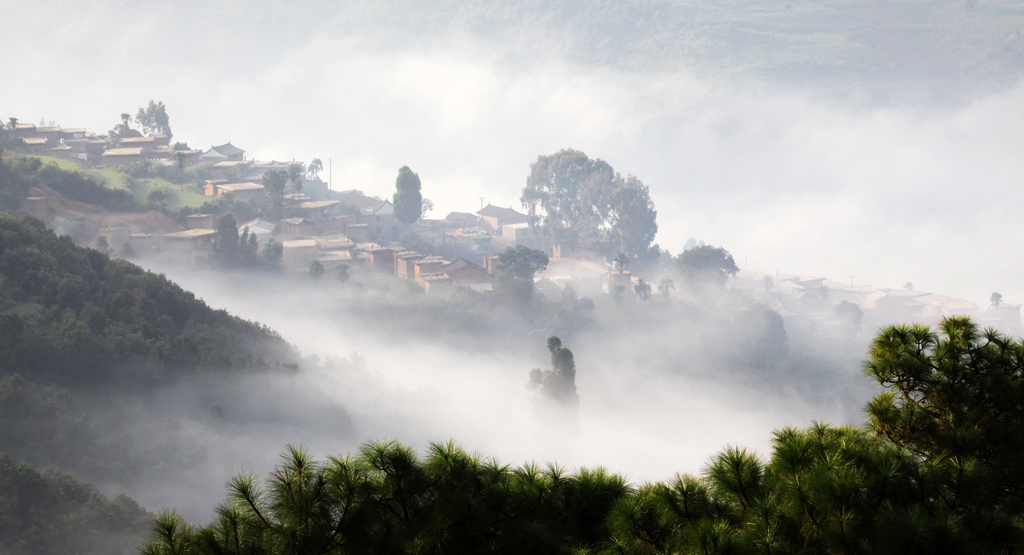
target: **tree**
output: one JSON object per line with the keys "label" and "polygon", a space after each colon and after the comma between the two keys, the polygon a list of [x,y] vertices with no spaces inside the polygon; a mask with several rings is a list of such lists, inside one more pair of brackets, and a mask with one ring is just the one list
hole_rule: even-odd
{"label": "tree", "polygon": [[179,190],[182,190],[184,183],[183,174],[186,164],[186,158],[184,153],[180,151],[175,151],[173,155],[175,165],[178,170],[179,186]]}
{"label": "tree", "polygon": [[657,230],[656,213],[647,187],[635,176],[624,177],[614,171],[609,164],[599,159],[591,159],[580,151],[565,149],[549,156],[541,156],[533,163],[520,199],[531,220],[545,227],[553,241],[609,253],[623,250],[631,259],[647,255]]}
{"label": "tree", "polygon": [[274,272],[282,270],[283,245],[271,238],[261,248],[259,257],[261,266],[264,270]]}
{"label": "tree", "polygon": [[551,370],[543,371],[537,368],[531,371],[528,387],[546,398],[566,407],[577,408],[579,400],[575,382],[576,372],[573,353],[567,348],[563,346],[561,340],[556,336],[550,336],[547,341],[547,346],[551,356]]}
{"label": "tree", "polygon": [[96,246],[96,250],[97,250],[105,254],[111,254],[112,250],[106,237],[102,235],[97,237]]}
{"label": "tree", "polygon": [[319,172],[322,171],[323,167],[322,161],[318,158],[314,158],[307,167],[307,176],[313,180],[317,180]]}
{"label": "tree", "polygon": [[1003,298],[1001,294],[997,292],[993,292],[990,297],[990,304],[993,309],[997,309],[1002,304]]}
{"label": "tree", "polygon": [[169,200],[169,194],[165,187],[157,187],[152,189],[147,196],[147,202],[153,206],[161,209],[165,208]]}
{"label": "tree", "polygon": [[212,248],[214,256],[214,260],[217,265],[223,268],[232,268],[237,266],[239,262],[239,236],[237,223],[230,212],[219,215],[215,223],[216,234]]}
{"label": "tree", "polygon": [[666,301],[669,298],[671,290],[675,289],[675,286],[673,280],[669,278],[663,278],[659,283],[658,287],[658,291]]}
{"label": "tree", "polygon": [[710,245],[703,245],[686,250],[677,257],[677,265],[686,280],[692,284],[702,283],[708,283],[716,286],[723,287],[729,278],[735,275],[739,270],[735,263],[731,254],[723,248]]}
{"label": "tree", "polygon": [[303,185],[303,179],[302,177],[305,171],[301,163],[293,163],[288,166],[287,173],[288,180],[293,186],[296,192],[301,192]]}
{"label": "tree", "polygon": [[397,220],[407,226],[420,218],[422,214],[423,201],[420,178],[407,166],[403,166],[399,171],[396,181],[396,192],[393,197],[394,213]]}
{"label": "tree", "polygon": [[315,280],[319,280],[323,275],[325,270],[322,263],[318,260],[314,260],[310,265],[308,269],[309,275]]}
{"label": "tree", "polygon": [[350,268],[348,264],[342,264],[338,266],[335,276],[337,280],[343,283],[348,281],[351,277],[349,272]]}
{"label": "tree", "polygon": [[498,255],[496,266],[500,273],[495,283],[496,290],[519,302],[526,303],[532,299],[534,288],[534,277],[536,273],[545,269],[549,261],[548,256],[542,251],[531,249],[523,245],[517,245],[513,247],[509,247]]}
{"label": "tree", "polygon": [[283,215],[283,203],[284,191],[288,181],[288,174],[281,170],[277,169],[272,169],[265,172],[262,181],[268,197],[270,206],[270,217],[275,220],[280,219]]}
{"label": "tree", "polygon": [[652,287],[650,283],[640,278],[635,286],[634,291],[637,297],[642,301],[646,301],[650,299],[652,292]]}
{"label": "tree", "polygon": [[428,213],[434,209],[434,204],[432,200],[428,198],[423,198],[422,203],[422,207],[421,212],[422,216],[426,216]]}
{"label": "tree", "polygon": [[139,137],[143,135],[138,131],[130,128],[131,116],[129,113],[123,113],[120,115],[121,123],[116,125],[108,134],[110,139],[113,143],[119,143],[122,139],[132,137]]}
{"label": "tree", "polygon": [[929,462],[929,472],[935,492],[955,513],[964,515],[964,524],[976,534],[990,533],[995,527],[1009,525],[995,512],[1004,511],[1019,515],[1024,509],[1024,409],[1024,344],[1006,337],[991,329],[981,331],[969,317],[956,316],[942,319],[938,333],[923,325],[895,325],[882,330],[871,346],[866,372],[890,391],[878,395],[867,407],[871,428],[875,433]]}
{"label": "tree", "polygon": [[[142,126],[144,133],[149,134],[162,134],[171,137],[172,133],[169,123],[169,119],[163,102],[156,102],[151,100],[147,106],[139,109],[135,119],[138,124]],[[127,114],[121,114],[123,118]]]}

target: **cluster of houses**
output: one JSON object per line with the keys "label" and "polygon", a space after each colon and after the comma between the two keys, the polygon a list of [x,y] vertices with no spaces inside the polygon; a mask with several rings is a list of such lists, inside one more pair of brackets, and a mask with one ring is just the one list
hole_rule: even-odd
{"label": "cluster of houses", "polygon": [[837,316],[836,307],[845,303],[856,306],[861,317],[861,330],[870,333],[883,326],[896,322],[934,323],[947,316],[960,315],[970,316],[982,327],[990,326],[1009,334],[1019,334],[1021,330],[1021,304],[1004,303],[984,308],[972,302],[935,293],[915,290],[911,284],[899,289],[879,288],[867,285],[831,281],[824,277],[740,271],[730,282],[730,286],[743,291],[749,296],[762,301],[781,315],[788,330],[799,329],[826,335],[841,335],[849,330],[840,329],[849,324]]}
{"label": "cluster of houses", "polygon": [[[276,221],[259,218],[238,224],[240,232],[246,230],[261,245],[272,239],[282,244],[282,263],[287,270],[302,271],[318,262],[327,273],[343,266],[359,266],[415,282],[428,294],[458,284],[480,290],[490,289],[494,278],[494,255],[508,247],[535,239],[521,232],[527,219],[526,215],[512,209],[488,205],[475,213],[454,212],[441,220],[426,219],[406,227],[397,221],[391,201],[369,196],[358,190],[330,192],[328,200],[315,200],[300,192],[290,192],[286,196],[289,212],[299,215]],[[160,235],[132,233],[127,228],[105,228],[100,231],[109,248],[119,252],[126,250],[134,256],[154,256],[171,263],[204,265],[210,262],[217,233],[214,214],[195,214],[187,217],[187,229]],[[261,206],[267,202],[264,187],[255,181],[211,180],[204,187],[205,195],[213,197],[226,195]],[[411,241],[422,251],[445,254],[432,255],[399,246],[400,240]],[[258,164],[254,162],[246,166],[249,171]]]}
{"label": "cluster of houses", "polygon": [[[475,212],[452,212],[440,220],[424,219],[408,227],[397,222],[391,201],[369,196],[358,190],[330,191],[325,198],[315,199],[289,186],[286,195],[290,217],[275,222],[260,218],[239,225],[262,244],[272,238],[283,245],[282,263],[290,270],[303,270],[318,262],[327,272],[344,265],[358,265],[414,282],[429,294],[457,283],[475,289],[490,289],[494,276],[494,255],[515,244],[539,249],[544,244],[529,225],[527,216],[513,209],[488,204]],[[910,289],[885,289],[833,282],[821,277],[740,272],[729,284],[766,303],[783,317],[788,327],[836,334],[835,306],[846,303],[858,307],[865,330],[897,321],[934,321],[951,314],[970,315],[983,324],[1016,334],[1021,327],[1020,305],[1004,303],[985,310],[968,301]],[[262,175],[271,169],[288,170],[289,162],[246,160],[245,151],[229,142],[206,150],[173,150],[168,136],[122,138],[118,145],[111,145],[106,137],[77,128],[20,124],[2,126],[29,152],[82,160],[98,167],[114,167],[142,160],[156,160],[168,165],[210,163],[210,177],[202,191],[209,197],[229,196],[259,208],[267,204]],[[201,265],[208,263],[216,234],[214,216],[200,214],[187,217],[187,229],[160,235],[133,233],[128,228],[107,228],[100,231],[111,250],[132,252],[135,256],[159,256],[178,263]],[[580,294],[592,295],[617,290],[631,296],[638,281],[632,274],[604,263],[562,256],[557,247],[547,270],[541,274],[543,287],[572,288]],[[24,212],[46,214],[45,199],[32,197],[21,204]]]}
{"label": "cluster of houses", "polygon": [[12,138],[20,140],[20,149],[28,153],[48,155],[63,159],[75,159],[89,164],[94,167],[104,167],[109,168],[129,165],[140,160],[154,160],[170,165],[182,162],[186,167],[206,162],[219,166],[218,171],[227,171],[236,164],[244,162],[244,151],[229,143],[212,147],[208,151],[186,149],[176,151],[171,145],[171,137],[163,134],[147,136],[121,138],[116,144],[111,142],[107,135],[90,132],[83,128],[63,128],[58,125],[45,126],[26,123],[0,124],[0,128],[9,133]]}

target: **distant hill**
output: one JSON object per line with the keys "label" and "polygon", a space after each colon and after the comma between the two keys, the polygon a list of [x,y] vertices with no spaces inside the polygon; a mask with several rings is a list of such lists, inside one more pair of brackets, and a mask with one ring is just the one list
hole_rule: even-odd
{"label": "distant hill", "polygon": [[[39,468],[56,467],[78,478],[122,488],[170,471],[181,471],[200,454],[187,435],[167,432],[167,422],[148,422],[125,407],[143,405],[151,394],[186,379],[208,377],[233,379],[266,371],[294,371],[298,366],[299,354],[273,330],[214,309],[163,277],[92,249],[78,247],[66,236],[58,237],[36,219],[0,213],[0,452]],[[9,517],[0,506],[0,522]]]}
{"label": "distant hill", "polygon": [[34,218],[0,215],[0,371],[20,374],[33,382],[85,388],[110,387],[122,388],[143,387],[195,372],[222,372],[228,370],[256,370],[295,364],[299,355],[278,335],[267,327],[238,319],[221,310],[215,310],[160,275],[150,273],[122,259],[113,259],[95,250],[78,247],[68,237],[59,237]]}
{"label": "distant hill", "polygon": [[61,553],[73,553],[82,555],[107,554],[126,555],[136,553],[139,546],[148,539],[151,516],[134,501],[124,496],[109,499],[101,495],[95,487],[81,482],[66,474],[50,470],[40,472],[26,464],[17,464],[5,455],[0,455],[0,553],[12,555],[43,555]]}
{"label": "distant hill", "polygon": [[390,40],[406,44],[460,31],[513,45],[509,63],[557,55],[584,64],[612,65],[631,69],[692,67],[702,74],[733,78],[753,77],[783,84],[812,80],[838,90],[856,88],[883,95],[917,83],[922,90],[941,83],[933,95],[956,95],[962,91],[993,88],[1016,83],[1024,73],[1024,4],[1010,1],[946,0],[833,0],[784,1],[768,0],[675,0],[512,2],[497,5],[453,0],[426,4],[407,0],[350,3],[330,25],[332,31],[358,32],[368,28],[378,29]]}

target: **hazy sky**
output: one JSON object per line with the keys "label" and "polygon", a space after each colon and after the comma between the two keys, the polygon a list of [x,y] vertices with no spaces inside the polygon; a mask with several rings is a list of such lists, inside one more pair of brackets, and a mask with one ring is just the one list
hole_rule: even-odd
{"label": "hazy sky", "polygon": [[[662,55],[657,64],[630,63],[605,52],[642,49],[638,23],[628,35],[588,30],[571,18],[573,2],[561,2],[559,16],[516,24],[500,17],[518,17],[526,2],[497,3],[493,21],[476,3],[438,2],[438,12],[465,4],[473,16],[447,23],[431,19],[430,4],[348,2],[291,4],[267,2],[0,2],[5,28],[2,38],[0,115],[103,132],[153,98],[165,102],[176,138],[201,149],[230,140],[258,159],[328,160],[334,187],[390,196],[398,167],[408,165],[420,174],[426,196],[435,200],[435,216],[478,209],[481,201],[519,208],[518,197],[533,159],[569,146],[608,161],[618,172],[635,174],[649,186],[659,214],[659,244],[676,253],[690,236],[730,249],[740,266],[760,271],[822,275],[837,281],[898,288],[910,280],[921,289],[965,297],[983,305],[994,290],[1011,303],[1024,300],[1015,240],[1022,236],[1024,91],[1011,71],[1000,70],[1000,86],[966,86],[972,71],[991,66],[991,57],[956,61],[905,59],[900,48],[870,54],[875,65],[897,64],[891,75],[871,69],[858,78],[857,64],[845,63],[843,80],[814,80],[816,70],[827,74],[830,52],[864,34],[822,40],[818,65],[799,68],[800,80],[727,69],[785,64],[770,42],[704,59],[675,55],[668,38],[653,47]],[[947,40],[968,45],[986,34],[980,15]],[[918,2],[906,26],[928,19],[937,5],[960,9],[957,2]],[[899,80],[900,72],[926,66],[936,78]],[[936,101],[944,87],[968,90],[951,101]],[[878,82],[883,83],[892,94],[876,94]]]}

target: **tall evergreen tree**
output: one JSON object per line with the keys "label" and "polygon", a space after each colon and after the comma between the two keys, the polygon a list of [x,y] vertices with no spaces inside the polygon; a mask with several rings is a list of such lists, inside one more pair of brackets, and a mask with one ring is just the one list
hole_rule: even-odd
{"label": "tall evergreen tree", "polygon": [[394,196],[394,211],[396,219],[404,225],[408,225],[418,220],[422,214],[422,198],[420,177],[407,166],[403,166],[399,171],[396,181],[396,192]]}

